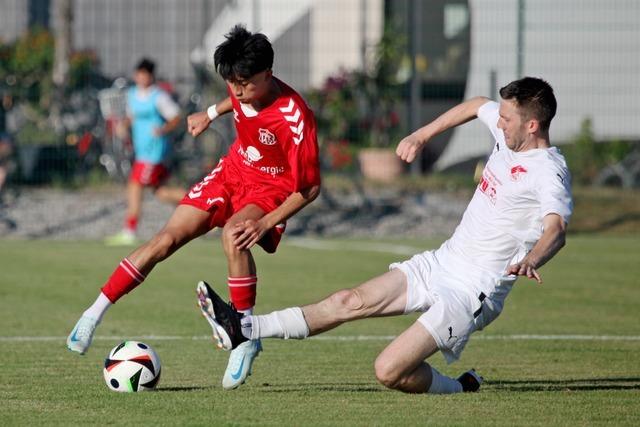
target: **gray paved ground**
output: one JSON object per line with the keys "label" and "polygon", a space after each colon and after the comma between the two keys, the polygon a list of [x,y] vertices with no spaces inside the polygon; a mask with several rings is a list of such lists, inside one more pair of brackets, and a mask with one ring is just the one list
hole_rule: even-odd
{"label": "gray paved ground", "polygon": [[[449,235],[454,230],[468,201],[467,197],[459,197],[446,193],[422,192],[405,192],[401,194],[390,190],[381,190],[373,194],[344,194],[326,193],[290,220],[287,229],[287,235],[362,237],[411,237],[420,238]],[[42,189],[24,188],[14,200],[10,200],[0,208],[0,237],[12,239],[100,239],[119,230],[122,224],[125,206],[123,188],[82,190]],[[139,233],[141,238],[146,239],[161,228],[173,211],[173,206],[163,204],[154,199],[151,193],[146,193]]]}

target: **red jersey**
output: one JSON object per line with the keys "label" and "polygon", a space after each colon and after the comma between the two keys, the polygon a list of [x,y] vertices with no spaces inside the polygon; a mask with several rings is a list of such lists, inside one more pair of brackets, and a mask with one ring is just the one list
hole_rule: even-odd
{"label": "red jersey", "polygon": [[300,95],[287,85],[274,77],[281,90],[279,97],[269,106],[258,112],[242,106],[230,91],[229,94],[233,108],[233,117],[238,137],[229,150],[228,159],[234,163],[241,172],[243,179],[258,184],[264,184],[277,187],[292,193],[320,183],[320,172],[316,128],[314,115]]}

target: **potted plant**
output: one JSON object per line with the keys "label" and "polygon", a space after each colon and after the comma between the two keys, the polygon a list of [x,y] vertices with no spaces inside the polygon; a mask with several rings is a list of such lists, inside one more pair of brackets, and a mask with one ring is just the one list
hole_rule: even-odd
{"label": "potted plant", "polygon": [[[401,99],[400,86],[395,80],[400,62],[398,55],[402,51],[398,46],[403,42],[401,38],[387,28],[376,48],[375,60],[371,72],[342,70],[336,75],[328,78],[322,88],[313,91],[307,96],[317,117],[319,140],[325,151],[339,155],[341,159],[346,159],[345,153],[351,154],[351,158],[357,158],[361,173],[365,178],[381,181],[391,181],[403,172],[403,165],[394,153],[393,148],[401,135],[401,122],[397,110]],[[347,152],[344,141],[348,141],[351,151]]]}

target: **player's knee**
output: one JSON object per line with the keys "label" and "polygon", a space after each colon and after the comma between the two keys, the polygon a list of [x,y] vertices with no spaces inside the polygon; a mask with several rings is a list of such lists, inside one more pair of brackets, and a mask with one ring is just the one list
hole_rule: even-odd
{"label": "player's knee", "polygon": [[400,385],[402,377],[390,359],[382,354],[379,355],[374,364],[375,375],[377,380],[386,387],[393,389],[398,389]]}
{"label": "player's knee", "polygon": [[237,255],[240,251],[234,243],[235,237],[233,231],[233,227],[228,224],[223,227],[222,232],[222,243],[223,249],[227,258],[232,257]]}
{"label": "player's knee", "polygon": [[332,303],[339,313],[339,317],[346,319],[357,317],[357,313],[361,312],[364,307],[364,301],[360,292],[356,289],[348,289],[339,291],[333,294],[331,298],[332,299]]}

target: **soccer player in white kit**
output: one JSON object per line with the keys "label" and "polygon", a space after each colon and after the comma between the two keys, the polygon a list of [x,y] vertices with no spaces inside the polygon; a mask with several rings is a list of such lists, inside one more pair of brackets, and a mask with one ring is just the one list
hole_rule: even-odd
{"label": "soccer player in white kit", "polygon": [[501,313],[506,297],[519,275],[542,282],[538,270],[564,246],[566,227],[572,211],[570,177],[563,155],[549,142],[549,125],[557,109],[552,87],[542,79],[526,77],[502,87],[500,104],[481,96],[471,99],[449,110],[433,121],[400,141],[396,152],[404,161],[411,162],[428,141],[436,135],[478,117],[489,129],[496,142],[475,193],[453,235],[436,250],[423,252],[406,261],[392,264],[389,271],[352,289],[338,291],[318,303],[300,307],[294,307],[264,315],[243,316],[225,303],[209,288],[208,320],[221,347],[228,350],[249,339],[274,337],[300,339],[330,330],[345,322],[363,318],[425,312],[415,323],[390,343],[375,360],[376,378],[386,387],[412,393],[452,393],[478,390],[483,379],[472,369],[456,379],[442,375],[424,360],[440,350],[449,364],[458,359],[472,333],[485,327]]}

